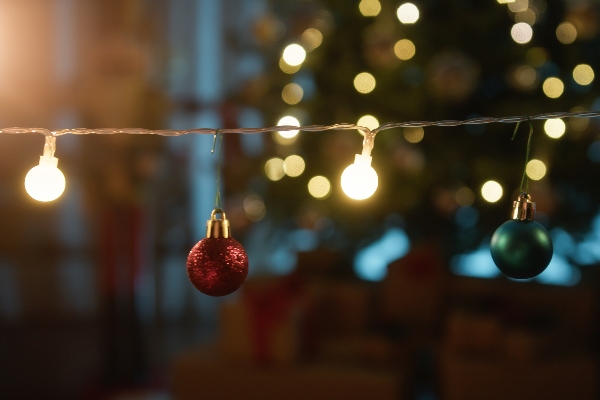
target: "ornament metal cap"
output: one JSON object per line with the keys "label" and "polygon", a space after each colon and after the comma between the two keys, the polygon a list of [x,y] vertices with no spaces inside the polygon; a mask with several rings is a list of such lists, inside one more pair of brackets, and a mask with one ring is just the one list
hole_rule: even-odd
{"label": "ornament metal cap", "polygon": [[[217,208],[212,211],[210,220],[207,220],[207,225],[206,238],[229,238],[231,235],[229,222],[226,218],[226,213],[222,210]],[[215,215],[219,213],[223,216],[221,219],[217,219]]]}
{"label": "ornament metal cap", "polygon": [[525,220],[532,221],[535,219],[536,203],[531,201],[531,197],[528,193],[524,192],[519,195],[519,199],[513,202],[513,206],[512,219],[517,220]]}

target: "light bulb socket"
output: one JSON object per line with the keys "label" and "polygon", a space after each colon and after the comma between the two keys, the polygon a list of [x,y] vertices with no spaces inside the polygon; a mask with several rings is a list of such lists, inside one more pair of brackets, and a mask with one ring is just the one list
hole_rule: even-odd
{"label": "light bulb socket", "polygon": [[45,167],[57,168],[58,160],[57,158],[53,156],[43,155],[40,158],[39,165]]}
{"label": "light bulb socket", "polygon": [[43,152],[43,156],[48,157],[53,157],[56,150],[56,137],[54,136],[46,136],[45,139],[44,149]]}
{"label": "light bulb socket", "polygon": [[372,158],[370,155],[367,155],[363,153],[364,154],[356,154],[354,164],[357,165],[362,165],[371,166]]}
{"label": "light bulb socket", "polygon": [[533,221],[535,218],[536,207],[536,203],[531,201],[531,197],[528,193],[524,192],[519,195],[519,198],[513,202],[512,219],[517,220],[522,220]]}
{"label": "light bulb socket", "polygon": [[[211,219],[207,221],[207,225],[206,238],[228,238],[231,236],[230,229],[229,221],[227,220],[225,212],[222,210],[217,208],[212,211],[211,215]],[[217,220],[216,215],[220,213],[222,218]]]}

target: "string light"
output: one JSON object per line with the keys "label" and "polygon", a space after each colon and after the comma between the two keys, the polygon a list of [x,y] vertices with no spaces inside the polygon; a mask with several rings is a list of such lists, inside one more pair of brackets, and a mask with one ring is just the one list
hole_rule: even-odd
{"label": "string light", "polygon": [[378,177],[376,172],[371,165],[372,158],[370,155],[373,148],[374,134],[371,133],[365,136],[363,143],[363,149],[361,154],[356,154],[354,163],[347,167],[343,172],[341,178],[341,183],[344,193],[351,198],[357,200],[363,200],[372,196],[378,187]]}
{"label": "string light", "polygon": [[66,184],[64,175],[57,167],[58,160],[54,155],[56,144],[56,137],[50,136],[46,136],[43,154],[40,158],[39,164],[31,169],[27,174],[25,178],[25,188],[28,194],[35,200],[43,202],[47,202],[55,200],[64,192]]}
{"label": "string light", "polygon": [[[371,166],[372,159],[371,155],[376,134],[380,131],[399,128],[439,126],[443,127],[497,123],[517,123],[527,121],[546,120],[560,120],[564,118],[580,118],[586,121],[590,118],[600,117],[600,112],[590,111],[580,112],[555,112],[526,116],[490,117],[480,117],[463,120],[417,121],[385,123],[373,129],[355,124],[343,123],[328,125],[317,125],[299,126],[285,125],[260,128],[236,128],[218,129],[220,134],[251,134],[300,131],[309,132],[320,132],[332,130],[359,130],[364,137],[362,154],[356,154],[354,163],[345,170],[342,176],[342,187],[347,194],[352,193],[356,198],[363,199],[370,197],[377,190],[378,181],[377,174]],[[59,197],[64,190],[65,183],[64,176],[56,166],[58,161],[54,156],[56,140],[59,136],[71,134],[84,135],[130,134],[135,135],[154,135],[170,137],[181,136],[189,134],[206,134],[215,135],[218,130],[214,128],[198,128],[182,130],[152,130],[141,128],[125,128],[121,129],[107,128],[90,129],[86,128],[75,128],[55,130],[36,128],[11,127],[0,129],[0,134],[20,134],[39,133],[46,136],[46,143],[44,147],[44,155],[40,157],[40,165],[31,170],[40,170],[53,177],[53,185],[41,184],[44,180],[37,180],[37,186],[26,183],[27,191],[33,197],[41,201],[50,201]],[[283,159],[272,159],[265,166],[265,172],[268,178],[275,181],[283,178]],[[45,189],[29,191],[29,186]],[[26,180],[33,182],[33,177]],[[39,173],[30,172],[35,176]],[[39,196],[40,191],[45,194]]]}

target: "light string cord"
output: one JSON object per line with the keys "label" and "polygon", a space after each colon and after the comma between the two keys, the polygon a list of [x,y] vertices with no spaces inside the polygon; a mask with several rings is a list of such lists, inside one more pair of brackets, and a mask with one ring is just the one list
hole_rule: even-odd
{"label": "light string cord", "polygon": [[328,125],[288,126],[290,125],[259,128],[230,128],[226,129],[204,128],[198,128],[183,130],[152,130],[141,128],[76,128],[53,130],[42,128],[34,128],[12,127],[0,129],[0,133],[11,134],[40,133],[46,136],[60,136],[68,134],[84,135],[89,134],[135,134],[139,135],[150,134],[170,137],[191,134],[209,134],[214,135],[218,132],[222,134],[240,133],[245,134],[266,133],[270,132],[300,130],[307,132],[315,132],[333,130],[358,130],[362,133],[372,138],[380,131],[404,127],[423,127],[438,126],[442,127],[468,125],[474,125],[494,123],[517,123],[525,121],[544,120],[574,117],[583,118],[593,118],[600,117],[600,112],[592,111],[585,112],[555,112],[526,116],[492,117],[480,117],[463,120],[415,121],[386,123],[372,130],[366,127],[348,123],[343,123]]}
{"label": "light string cord", "polygon": [[211,155],[215,153],[215,147],[217,152],[216,180],[215,206],[215,209],[221,210],[221,195],[220,191],[221,183],[221,177],[222,155],[222,143],[223,139],[221,134],[220,129],[216,129],[214,134],[213,143],[211,151]]}
{"label": "light string cord", "polygon": [[[526,149],[525,162],[523,170],[522,177],[520,185],[520,193],[528,193],[529,189],[529,180],[527,174],[527,166],[529,162],[532,139],[533,133],[533,124],[530,118],[527,118],[529,125],[529,131]],[[516,126],[512,136],[511,141],[515,139],[521,121],[519,121]]]}

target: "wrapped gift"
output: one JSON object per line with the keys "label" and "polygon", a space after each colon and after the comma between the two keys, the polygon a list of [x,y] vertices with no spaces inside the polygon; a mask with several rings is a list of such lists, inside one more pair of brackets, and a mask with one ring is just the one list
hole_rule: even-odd
{"label": "wrapped gift", "polygon": [[273,364],[289,364],[297,362],[311,354],[313,347],[313,301],[308,293],[294,276],[250,280],[244,285],[241,296],[232,301],[224,303],[220,309],[218,344],[221,354],[227,358],[250,360],[260,365]]}
{"label": "wrapped gift", "polygon": [[374,399],[381,400],[399,400],[409,398],[410,376],[404,368],[374,368],[357,365],[342,365],[319,362],[312,362],[280,368],[257,368],[252,364],[237,362],[230,362],[212,354],[204,349],[189,349],[174,359],[171,370],[171,392],[174,398],[181,400],[203,399],[218,400],[243,399],[248,400],[268,400],[272,399],[299,400],[309,399],[352,400]]}
{"label": "wrapped gift", "polygon": [[383,322],[390,324],[404,324],[408,326],[415,326],[426,327],[434,325],[439,322],[445,294],[446,268],[437,245],[433,243],[424,243],[414,247],[405,257],[391,263],[388,267],[388,273],[381,285],[380,302],[380,311]]}
{"label": "wrapped gift", "polygon": [[597,382],[598,367],[594,359],[583,354],[573,354],[555,358],[542,358],[516,361],[509,358],[476,357],[442,349],[439,361],[439,396],[446,400],[477,400],[481,399],[496,400],[510,399],[515,400],[543,399],[548,400],[576,399],[580,400],[597,399],[599,394]]}

